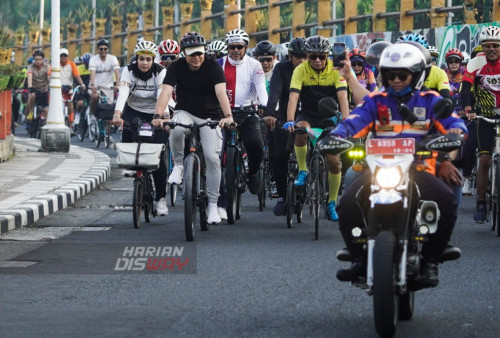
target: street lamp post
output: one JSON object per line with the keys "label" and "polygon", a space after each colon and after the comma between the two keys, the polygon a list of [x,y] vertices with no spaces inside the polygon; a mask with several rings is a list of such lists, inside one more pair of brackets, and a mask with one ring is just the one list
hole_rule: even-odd
{"label": "street lamp post", "polygon": [[41,150],[48,152],[68,152],[70,147],[70,128],[65,125],[63,110],[63,102],[61,88],[62,87],[60,73],[60,57],[59,53],[60,39],[60,0],[51,0],[51,63],[52,71],[50,83],[50,96],[48,116],[46,125],[42,127],[41,136]]}

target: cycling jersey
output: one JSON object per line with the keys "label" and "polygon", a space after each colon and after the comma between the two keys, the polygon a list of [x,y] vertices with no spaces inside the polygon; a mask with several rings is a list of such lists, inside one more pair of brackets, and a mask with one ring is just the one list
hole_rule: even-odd
{"label": "cycling jersey", "polygon": [[453,74],[447,67],[445,70],[445,72],[447,75],[450,87],[450,94],[453,96],[459,93],[460,88],[463,77],[464,69],[463,67],[460,67],[457,73]]}
{"label": "cycling jersey", "polygon": [[337,91],[343,90],[347,90],[347,85],[346,80],[342,77],[338,71],[333,69],[333,62],[328,59],[325,68],[319,73],[311,67],[310,62],[304,62],[295,68],[292,77],[290,87],[290,92],[295,92],[300,94],[301,111],[304,113],[308,113],[313,115],[317,114],[317,104],[320,99],[324,97],[334,97],[338,102]]}
{"label": "cycling jersey", "polygon": [[[291,60],[285,60],[280,62],[275,66],[273,68],[273,74],[271,79],[269,97],[266,109],[266,116],[274,116],[283,121],[286,121],[287,106],[289,97],[290,83],[294,67]],[[275,112],[277,105],[279,113],[276,116]]]}
{"label": "cycling jersey", "polygon": [[432,65],[431,70],[427,79],[426,79],[424,83],[425,87],[429,88],[429,89],[437,91],[441,93],[442,90],[450,90],[450,86],[448,81],[448,77],[445,72],[445,71],[434,65]]}
{"label": "cycling jersey", "polygon": [[72,86],[73,84],[73,78],[79,76],[80,74],[76,65],[73,61],[70,60],[69,59],[65,65],[60,64],[60,72],[61,84],[64,86]]}
{"label": "cycling jersey", "polygon": [[236,107],[247,106],[258,103],[265,105],[267,104],[268,96],[266,88],[266,82],[263,70],[260,62],[253,58],[246,56],[241,60],[235,61],[228,57],[230,56],[226,56],[217,60],[217,62],[222,66],[226,80],[227,86],[227,92],[231,107]]}
{"label": "cycling jersey", "polygon": [[47,92],[49,88],[49,81],[51,73],[51,67],[47,64],[43,63],[39,69],[33,64],[29,66],[27,72],[32,74],[32,87],[37,90],[43,92]]}
{"label": "cycling jersey", "polygon": [[84,66],[86,65],[84,64],[82,64],[77,66],[79,72],[82,80],[85,85],[86,86],[88,87],[90,79],[90,72],[88,68]]}
{"label": "cycling jersey", "polygon": [[359,83],[369,91],[372,92],[376,90],[377,90],[377,86],[374,73],[373,71],[366,67],[365,67],[361,74],[357,75],[356,76],[357,79]]}
{"label": "cycling jersey", "polygon": [[152,69],[152,76],[146,80],[139,79],[134,74],[133,67],[137,68],[137,64],[131,64],[123,70],[120,80],[119,96],[118,97],[115,110],[123,111],[126,102],[129,107],[139,112],[150,114],[154,114],[157,100],[161,90],[166,71],[163,67],[153,62]]}
{"label": "cycling jersey", "polygon": [[120,68],[117,58],[113,55],[107,55],[105,61],[101,60],[100,55],[94,55],[89,62],[89,71],[93,70],[96,72],[94,85],[101,86],[109,87],[113,86],[114,82],[114,70]]}

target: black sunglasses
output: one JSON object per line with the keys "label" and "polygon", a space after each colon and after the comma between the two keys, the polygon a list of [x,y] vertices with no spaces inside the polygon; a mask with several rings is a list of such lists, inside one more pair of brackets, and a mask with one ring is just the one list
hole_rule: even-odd
{"label": "black sunglasses", "polygon": [[107,48],[99,48],[100,51],[106,51],[109,49]]}
{"label": "black sunglasses", "polygon": [[410,74],[410,73],[402,71],[390,71],[386,73],[386,76],[389,81],[393,81],[397,76],[400,80],[401,81],[406,81]]}
{"label": "black sunglasses", "polygon": [[500,48],[500,44],[498,43],[485,43],[481,45],[483,46],[481,47],[486,48]]}
{"label": "black sunglasses", "polygon": [[271,57],[259,57],[258,60],[260,62],[272,62],[273,58]]}
{"label": "black sunglasses", "polygon": [[228,49],[230,50],[234,50],[236,49],[241,50],[246,47],[244,46],[246,45],[232,45],[228,46]]}
{"label": "black sunglasses", "polygon": [[310,60],[314,61],[315,60],[318,58],[322,61],[324,61],[327,57],[327,55],[325,54],[312,54],[308,56]]}
{"label": "black sunglasses", "polygon": [[174,61],[175,61],[177,57],[177,55],[169,55],[165,54],[161,56],[161,60],[164,61],[169,61],[167,60]]}
{"label": "black sunglasses", "polygon": [[68,55],[66,54],[60,54],[60,57],[68,57]]}
{"label": "black sunglasses", "polygon": [[363,65],[363,63],[359,61],[354,61],[356,62],[352,62],[352,65],[353,67],[356,66],[362,67]]}

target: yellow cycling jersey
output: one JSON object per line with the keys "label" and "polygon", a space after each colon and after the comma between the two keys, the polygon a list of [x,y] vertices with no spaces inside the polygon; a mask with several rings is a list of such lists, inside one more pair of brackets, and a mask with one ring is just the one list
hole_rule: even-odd
{"label": "yellow cycling jersey", "polygon": [[90,71],[86,68],[84,64],[81,64],[77,66],[79,72],[81,76],[84,75],[90,75]]}
{"label": "yellow cycling jersey", "polygon": [[424,84],[425,86],[426,87],[432,90],[438,91],[438,92],[443,89],[447,89],[450,90],[449,82],[448,77],[445,71],[442,69],[434,65],[432,65],[430,73]]}
{"label": "yellow cycling jersey", "polygon": [[337,70],[333,69],[333,64],[331,60],[327,60],[327,63],[324,69],[319,73],[311,67],[310,63],[306,61],[296,67],[293,73],[290,86],[290,92],[300,93],[301,111],[307,113],[317,113],[317,104],[320,99],[324,97],[332,97],[338,100],[337,95],[337,91],[342,90],[347,90],[347,85],[346,81]]}

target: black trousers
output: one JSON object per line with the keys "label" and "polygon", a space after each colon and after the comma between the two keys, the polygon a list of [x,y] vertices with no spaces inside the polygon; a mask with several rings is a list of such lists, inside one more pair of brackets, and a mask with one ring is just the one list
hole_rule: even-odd
{"label": "black trousers", "polygon": [[[252,175],[256,174],[262,161],[263,153],[262,149],[264,144],[260,124],[260,119],[256,116],[250,116],[245,119],[243,123],[239,125],[240,136],[243,141],[248,157],[249,165],[249,174]],[[238,118],[235,119],[238,121]]]}
{"label": "black trousers", "polygon": [[[166,198],[167,182],[167,171],[166,164],[164,160],[160,160],[160,165],[157,170],[153,171],[153,177],[155,188],[155,200],[157,201],[162,198]],[[139,112],[131,108],[126,105],[122,117],[123,120],[129,123],[134,119],[138,117],[144,121],[150,123],[154,114],[150,114]],[[168,141],[168,134],[162,129],[156,129],[153,135],[153,139],[147,143],[166,144]],[[126,143],[130,143],[134,142],[135,134],[136,133],[125,127],[122,133],[122,142]],[[160,156],[161,159],[166,158],[163,151]]]}
{"label": "black trousers", "polygon": [[288,131],[281,128],[275,128],[270,134],[269,147],[273,149],[273,154],[270,158],[270,165],[275,182],[278,194],[280,198],[285,198],[286,196],[288,169],[288,161],[290,154],[293,149],[292,145],[288,146],[289,140],[291,135]]}
{"label": "black trousers", "polygon": [[[436,232],[429,236],[429,240],[424,243],[422,253],[425,259],[431,261],[438,261],[449,241],[457,218],[457,204],[452,190],[440,179],[426,172],[413,172],[414,181],[420,190],[420,196],[422,200],[431,200],[437,202],[441,215],[438,224],[438,228]],[[353,243],[352,229],[357,226],[362,227],[363,223],[362,213],[356,202],[356,195],[361,187],[368,187],[363,192],[363,201],[367,201],[369,193],[369,185],[371,182],[371,172],[368,171],[350,184],[342,196],[337,207],[337,211],[339,216],[339,228],[347,247],[351,253],[353,259],[358,259],[362,257],[363,253],[362,244],[357,244]],[[362,203],[364,208],[368,207],[370,203]]]}

